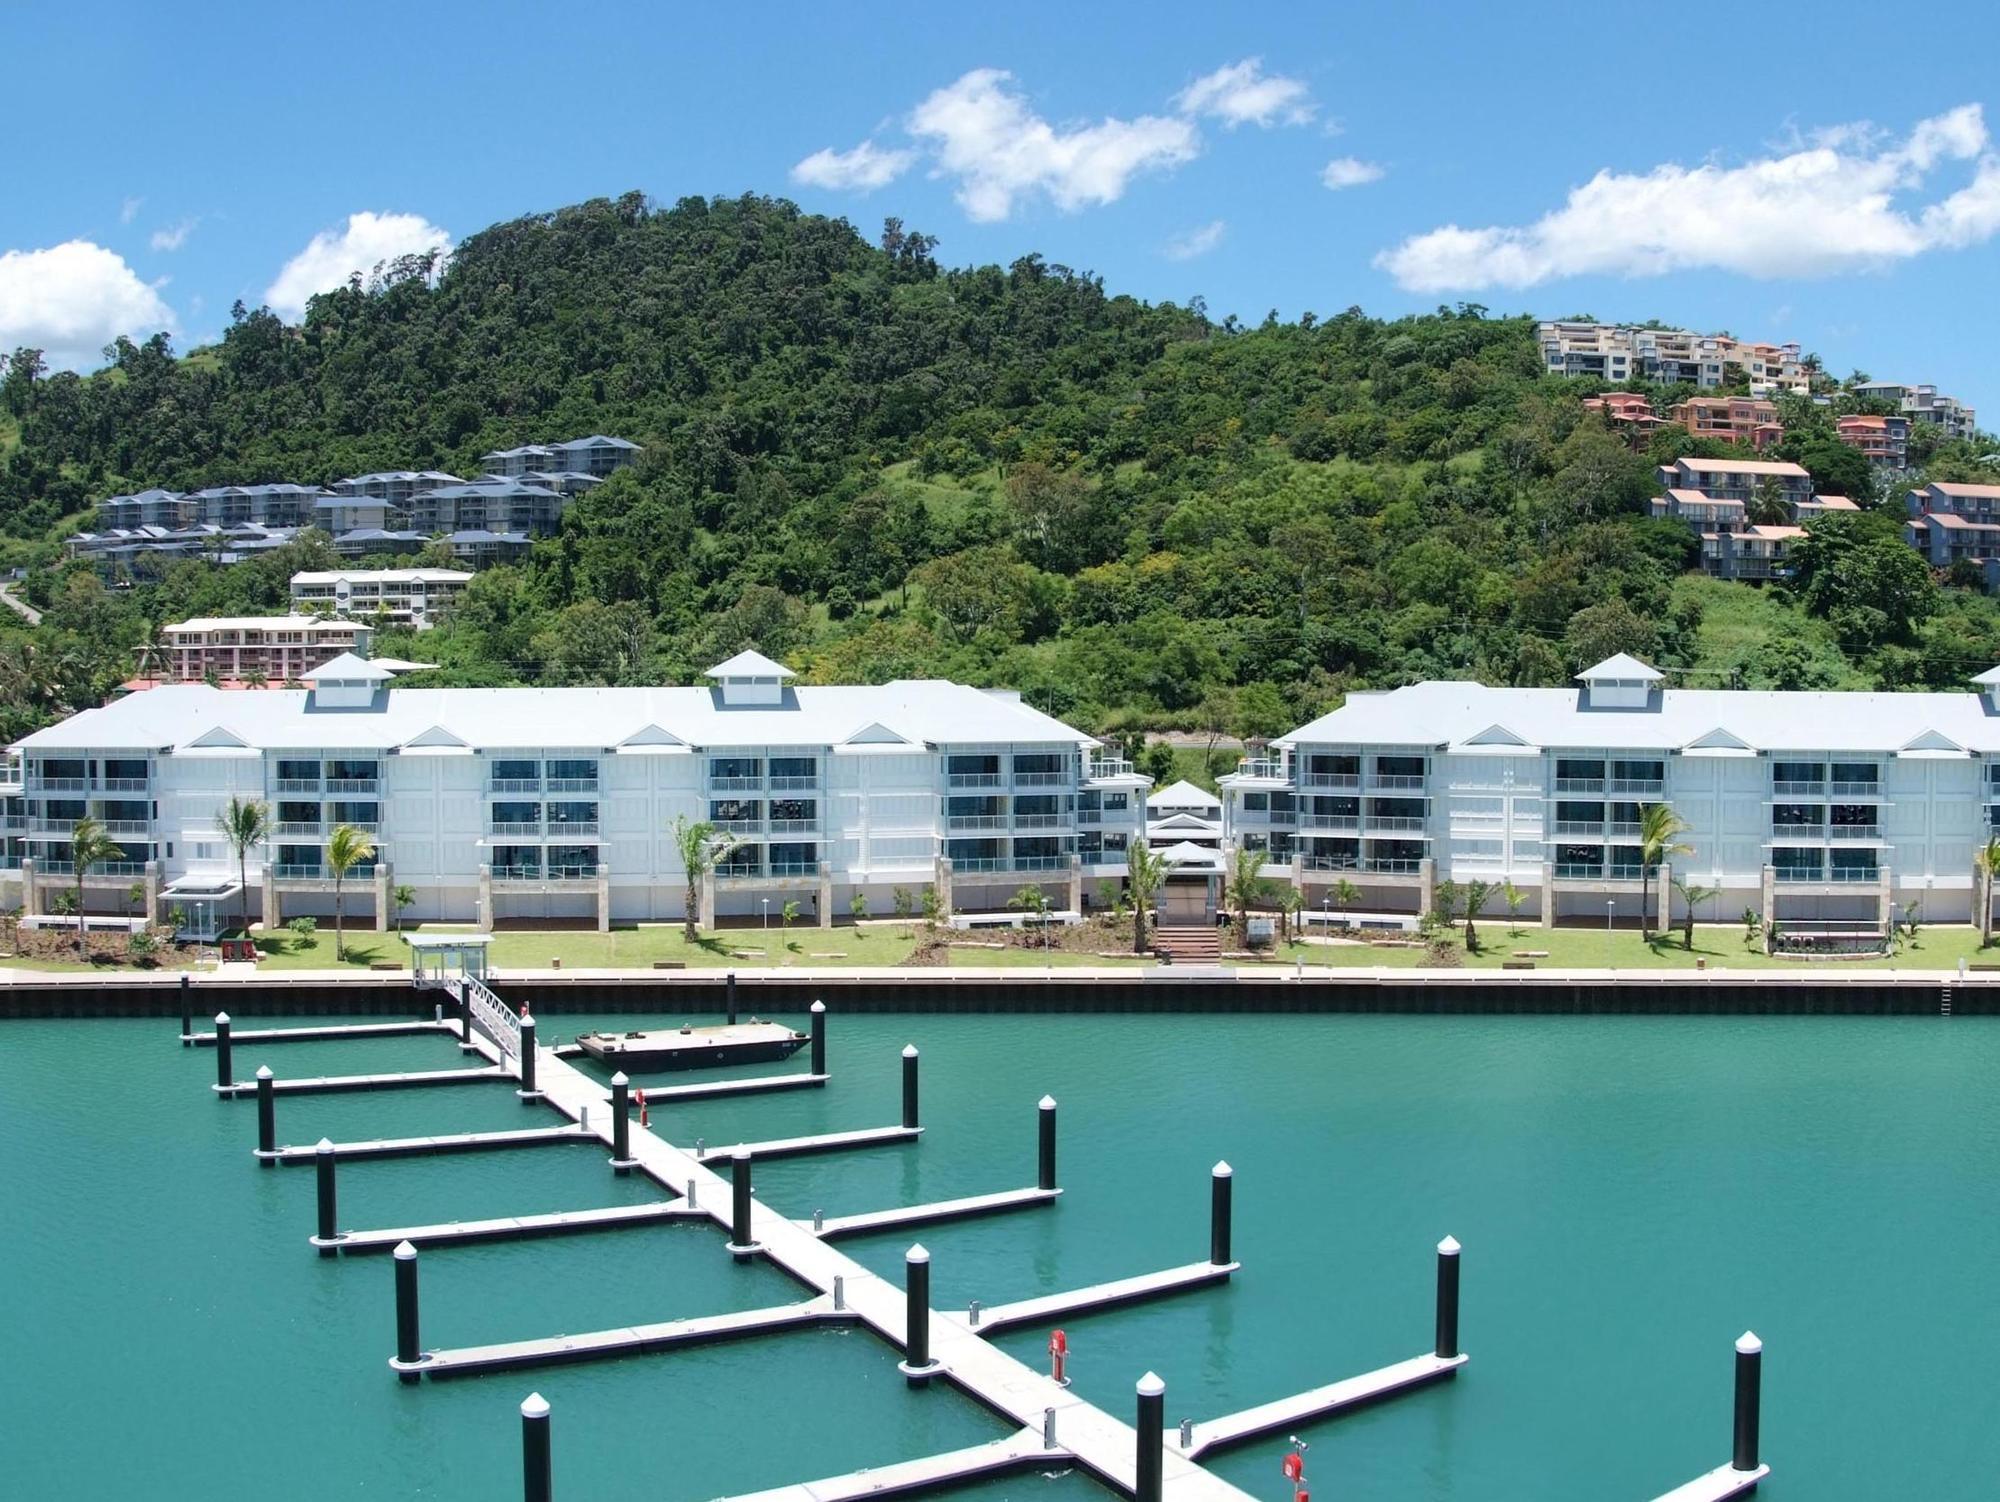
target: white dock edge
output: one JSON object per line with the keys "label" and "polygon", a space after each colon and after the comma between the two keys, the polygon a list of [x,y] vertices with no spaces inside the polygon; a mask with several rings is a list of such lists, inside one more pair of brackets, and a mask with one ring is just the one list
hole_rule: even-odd
{"label": "white dock edge", "polygon": [[[1061,1189],[1026,1188],[822,1219],[817,1233],[823,1239],[961,1218],[969,1218],[1050,1203],[1060,1196]],[[810,1220],[797,1223],[811,1228]]]}
{"label": "white dock edge", "polygon": [[426,1352],[419,1362],[406,1365],[392,1359],[390,1365],[398,1370],[416,1370],[435,1377],[644,1353],[816,1324],[859,1319],[855,1312],[835,1312],[831,1297],[822,1296],[801,1303],[715,1315],[658,1322],[587,1333]]}
{"label": "white dock edge", "polygon": [[[981,1311],[976,1333],[989,1334],[999,1329],[1156,1298],[1225,1280],[1241,1267],[1239,1263],[1218,1264],[1202,1262],[1082,1288],[994,1306]],[[964,1322],[963,1314],[953,1317]]]}
{"label": "white dock edge", "polygon": [[1723,1502],[1728,1499],[1746,1495],[1755,1490],[1759,1482],[1770,1475],[1770,1466],[1761,1464],[1753,1471],[1743,1471],[1724,1465],[1657,1498],[1655,1502]]}
{"label": "white dock edge", "polygon": [[[922,1135],[923,1127],[911,1127],[893,1126],[852,1130],[748,1143],[740,1146],[755,1160],[833,1152],[915,1141]],[[735,1145],[706,1156],[727,1157],[740,1149]],[[649,1106],[655,1097],[648,1093]]]}
{"label": "white dock edge", "polygon": [[[375,1037],[410,1036],[436,1032],[457,1035],[457,1022],[423,1019],[378,1023],[311,1025],[292,1028],[260,1029],[233,1032],[232,1043],[237,1046],[248,1044],[275,1044]],[[198,1047],[215,1047],[218,1035],[211,1031],[182,1035],[182,1040]]]}
{"label": "white dock edge", "polygon": [[[571,1123],[556,1127],[523,1129],[392,1139],[362,1140],[331,1144],[335,1159],[356,1159],[457,1153],[566,1143],[595,1143],[596,1136]],[[316,1162],[319,1150],[314,1146],[281,1146],[273,1160],[282,1164],[308,1164]]]}
{"label": "white dock edge", "polygon": [[1062,1448],[1044,1448],[1039,1430],[1024,1429],[1006,1438],[960,1450],[858,1471],[836,1477],[725,1499],[721,1502],[855,1502],[907,1492],[935,1489],[978,1477],[1018,1469],[1044,1462],[1068,1462],[1073,1458]]}
{"label": "white dock edge", "polygon": [[[273,1082],[274,1094],[304,1094],[428,1087],[513,1079],[513,1071],[500,1065],[457,1069],[305,1078],[278,1079]],[[215,1087],[218,1091],[238,1098],[253,1096],[256,1091],[255,1081],[237,1081],[226,1088]]]}
{"label": "white dock edge", "polygon": [[419,1247],[472,1241],[523,1238],[635,1226],[682,1218],[705,1218],[705,1212],[690,1208],[680,1201],[669,1201],[420,1226],[347,1232],[331,1243],[342,1251],[359,1253],[387,1251],[406,1240]]}
{"label": "white dock edge", "polygon": [[830,1076],[823,1074],[797,1073],[708,1082],[699,1084],[645,1088],[648,1105],[768,1092],[826,1085]]}
{"label": "white dock edge", "polygon": [[1193,1459],[1211,1450],[1341,1412],[1403,1390],[1441,1379],[1456,1371],[1468,1358],[1462,1354],[1447,1359],[1427,1354],[1193,1426],[1191,1443],[1182,1453]]}

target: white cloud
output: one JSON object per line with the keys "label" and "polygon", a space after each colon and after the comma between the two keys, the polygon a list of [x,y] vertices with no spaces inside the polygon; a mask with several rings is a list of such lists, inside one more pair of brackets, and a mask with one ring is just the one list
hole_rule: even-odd
{"label": "white cloud", "polygon": [[911,114],[907,129],[936,152],[936,174],[957,179],[955,197],[971,218],[985,223],[1007,219],[1022,196],[1041,192],[1065,212],[1117,200],[1137,173],[1176,166],[1193,158],[1199,151],[1200,135],[1187,119],[1150,116],[1057,127],[1035,114],[1002,69],[977,69],[926,97]]}
{"label": "white cloud", "polygon": [[1325,187],[1335,191],[1369,184],[1380,180],[1386,173],[1381,166],[1352,157],[1332,159],[1321,172],[1321,181]]}
{"label": "white cloud", "polygon": [[1204,225],[1176,234],[1168,240],[1162,251],[1168,260],[1183,261],[1195,259],[1213,250],[1223,239],[1226,229],[1225,220],[1217,219]]}
{"label": "white cloud", "polygon": [[882,149],[869,138],[845,153],[825,148],[801,160],[791,170],[791,180],[802,185],[832,189],[854,189],[865,193],[884,186],[903,174],[915,160],[917,152],[907,149]]}
{"label": "white cloud", "polygon": [[141,341],[155,332],[176,330],[176,316],[154,287],[144,283],[119,254],[89,241],[74,240],[45,249],[0,253],[0,351],[24,346],[42,349],[51,367],[84,370],[101,364],[101,350],[122,333]]}
{"label": "white cloud", "polygon": [[417,214],[357,212],[350,215],[344,229],[322,231],[285,265],[264,294],[264,301],[276,312],[296,318],[302,315],[311,296],[341,286],[356,272],[366,275],[377,265],[404,255],[433,251],[448,251],[453,243],[448,233]]}
{"label": "white cloud", "polygon": [[1275,124],[1303,125],[1313,117],[1316,107],[1308,97],[1308,86],[1299,79],[1262,73],[1262,58],[1252,57],[1221,68],[1194,81],[1173,100],[1177,109],[1190,116],[1208,115],[1222,120],[1229,129],[1247,122],[1267,128]]}
{"label": "white cloud", "polygon": [[123,199],[120,211],[120,223],[127,225],[131,224],[136,217],[143,203],[143,198],[134,196]]}
{"label": "white cloud", "polygon": [[198,224],[198,217],[189,216],[172,225],[154,231],[150,237],[150,246],[154,251],[165,252],[177,251],[184,245]]}
{"label": "white cloud", "polygon": [[[1650,276],[1691,269],[1717,269],[1763,278],[1823,276],[1877,268],[1933,250],[1977,244],[2000,232],[2000,157],[1993,152],[1979,105],[1966,105],[1918,123],[1903,142],[1886,141],[1870,127],[1842,127],[1816,133],[1799,149],[1749,160],[1738,166],[1663,164],[1641,174],[1604,171],[1570,193],[1564,205],[1526,226],[1461,227],[1452,223],[1409,239],[1375,257],[1403,289],[1420,292],[1527,286],[1576,275]],[[1919,192],[1932,172],[1947,163],[1976,159],[1971,183],[1914,211],[1898,206],[1898,196]]]}

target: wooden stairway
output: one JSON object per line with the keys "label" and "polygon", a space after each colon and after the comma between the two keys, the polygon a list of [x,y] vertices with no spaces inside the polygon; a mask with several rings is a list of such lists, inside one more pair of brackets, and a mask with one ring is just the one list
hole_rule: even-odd
{"label": "wooden stairway", "polygon": [[1155,930],[1152,937],[1152,947],[1156,953],[1169,957],[1174,964],[1211,965],[1221,963],[1221,930],[1212,925],[1198,927],[1162,927]]}

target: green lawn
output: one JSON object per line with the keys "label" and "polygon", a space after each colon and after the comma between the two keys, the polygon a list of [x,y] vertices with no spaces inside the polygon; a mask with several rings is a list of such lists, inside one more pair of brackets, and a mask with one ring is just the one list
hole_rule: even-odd
{"label": "green lawn", "polygon": [[[1981,953],[1977,931],[1968,925],[1924,927],[1913,944],[1905,941],[1892,958],[1809,961],[1771,957],[1743,946],[1741,925],[1696,925],[1693,950],[1683,949],[1680,932],[1646,942],[1632,929],[1510,927],[1505,921],[1482,920],[1477,926],[1482,950],[1476,955],[1465,955],[1461,930],[1453,938],[1461,963],[1470,968],[1496,968],[1520,951],[1548,951],[1533,960],[1542,968],[1693,969],[1700,959],[1710,968],[1801,970],[1867,968],[1953,969],[1962,957],[1975,962],[2000,962],[2000,947]],[[1287,946],[1285,956],[1323,965],[1415,967],[1425,963],[1425,949],[1306,943]]]}

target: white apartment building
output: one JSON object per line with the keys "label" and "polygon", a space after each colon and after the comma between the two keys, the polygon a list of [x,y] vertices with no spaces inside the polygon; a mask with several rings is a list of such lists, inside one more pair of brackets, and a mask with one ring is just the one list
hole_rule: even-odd
{"label": "white apartment building", "polygon": [[261,680],[274,686],[303,679],[307,673],[346,653],[366,655],[373,637],[373,627],[354,622],[325,620],[310,615],[295,614],[276,617],[197,618],[162,628],[167,668],[175,681],[198,684],[210,678],[233,682]]}
{"label": "white apartment building", "polygon": [[303,571],[292,576],[289,588],[294,607],[327,609],[340,616],[386,617],[398,623],[425,629],[454,602],[474,576],[468,571],[413,568],[341,571]]}
{"label": "white apartment building", "polygon": [[135,879],[149,904],[171,906],[186,893],[233,905],[237,867],[216,822],[231,795],[265,801],[275,832],[250,858],[250,906],[268,922],[331,911],[333,882],[324,860],[329,831],[350,823],[376,838],[378,858],[346,881],[347,912],[386,927],[395,884],[416,889],[408,917],[496,924],[514,918],[665,920],[681,917],[685,882],[672,832],[675,817],[712,821],[738,843],[699,887],[702,918],[777,915],[788,900],[825,925],[860,893],[877,916],[932,886],[946,909],[1000,909],[1023,884],[1040,884],[1059,908],[1080,909],[1101,880],[1122,880],[1130,841],[1143,837],[1145,779],[1086,736],[1007,695],[936,680],[875,686],[794,687],[790,670],[750,651],[708,670],[709,686],[680,688],[391,689],[384,666],[345,656],[308,675],[308,690],[228,695],[197,685],[164,687],[83,712],[19,742],[19,881],[30,913],[70,878],[68,831],[85,812],[104,820],[127,858],[89,876],[90,906],[126,912]]}
{"label": "white apartment building", "polygon": [[549,474],[575,473],[601,479],[635,462],[642,447],[623,438],[592,434],[585,438],[492,451],[481,456],[480,462],[487,473],[498,478],[520,479],[536,473]]}
{"label": "white apartment building", "polygon": [[[1769,580],[1788,576],[1790,550],[1806,536],[1802,523],[1830,511],[1857,511],[1857,505],[1847,497],[1812,494],[1810,474],[1799,465],[1784,462],[1682,458],[1658,470],[1663,493],[1650,502],[1653,517],[1679,519],[1695,529],[1701,540],[1700,564],[1705,573],[1726,579]],[[1748,522],[1750,504],[1760,498],[1768,486],[1784,505],[1783,521]]]}
{"label": "white apartment building", "polygon": [[1697,911],[1702,920],[1732,921],[1749,908],[1770,923],[1881,925],[1894,905],[1917,901],[1931,921],[1966,921],[1975,907],[1974,851],[1983,846],[2000,810],[2000,668],[1978,677],[1979,693],[1754,692],[1668,689],[1654,668],[1622,654],[1580,673],[1578,689],[1507,688],[1443,681],[1350,696],[1343,707],[1292,732],[1222,781],[1229,843],[1270,852],[1266,874],[1290,879],[1316,908],[1338,881],[1355,885],[1358,911],[1415,913],[1428,909],[1437,880],[1513,882],[1541,921],[1632,922],[1639,916],[1641,807],[1665,802],[1687,821],[1689,853],[1670,857],[1659,913],[1684,912],[1671,877],[1717,890]]}
{"label": "white apartment building", "polygon": [[1772,345],[1738,340],[1727,335],[1580,321],[1545,321],[1537,329],[1546,374],[1594,377],[1614,383],[1640,379],[1666,384],[1687,384],[1706,389],[1720,388],[1729,378],[1732,366],[1744,372],[1754,397],[1780,392],[1809,394],[1812,380],[1798,343]]}
{"label": "white apartment building", "polygon": [[1948,437],[1971,440],[1977,433],[1975,409],[1949,396],[1940,395],[1934,385],[1877,381],[1855,385],[1852,389],[1856,396],[1894,404],[1914,423],[1927,423],[1941,428]]}

